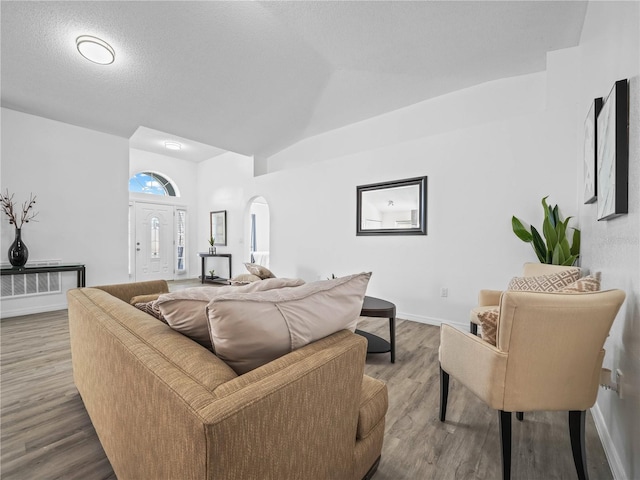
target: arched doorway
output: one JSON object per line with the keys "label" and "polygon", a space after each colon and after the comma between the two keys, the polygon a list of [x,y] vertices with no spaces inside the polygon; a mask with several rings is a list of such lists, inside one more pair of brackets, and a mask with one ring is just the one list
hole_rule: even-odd
{"label": "arched doorway", "polygon": [[250,202],[248,212],[249,229],[248,227],[249,236],[248,243],[251,263],[262,265],[269,269],[270,261],[270,218],[269,205],[264,197],[259,196],[253,198]]}

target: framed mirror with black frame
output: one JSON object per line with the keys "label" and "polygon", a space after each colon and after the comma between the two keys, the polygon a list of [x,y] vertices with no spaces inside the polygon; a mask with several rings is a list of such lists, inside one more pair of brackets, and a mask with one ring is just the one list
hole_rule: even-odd
{"label": "framed mirror with black frame", "polygon": [[418,177],[359,186],[355,187],[357,191],[356,236],[379,235],[427,235],[427,176]]}
{"label": "framed mirror with black frame", "polygon": [[227,246],[226,229],[226,210],[222,211],[214,211],[210,212],[210,235],[214,240],[214,246]]}

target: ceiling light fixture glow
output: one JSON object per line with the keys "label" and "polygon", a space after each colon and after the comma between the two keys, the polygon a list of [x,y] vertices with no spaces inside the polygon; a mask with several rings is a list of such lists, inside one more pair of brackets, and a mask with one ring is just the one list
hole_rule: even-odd
{"label": "ceiling light fixture glow", "polygon": [[181,150],[181,144],[176,142],[165,142],[165,148],[169,149],[170,150]]}
{"label": "ceiling light fixture glow", "polygon": [[81,55],[92,62],[102,65],[107,65],[113,63],[115,59],[115,51],[108,43],[96,37],[85,35],[77,37],[76,41],[77,49]]}

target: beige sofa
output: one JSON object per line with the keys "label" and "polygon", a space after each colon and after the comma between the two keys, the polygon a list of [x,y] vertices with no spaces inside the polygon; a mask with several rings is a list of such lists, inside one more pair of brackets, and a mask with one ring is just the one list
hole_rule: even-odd
{"label": "beige sofa", "polygon": [[240,376],[210,351],[128,303],[131,297],[168,290],[164,281],[77,289],[68,292],[72,359],[74,379],[104,449],[119,480],[168,479],[329,479],[334,480],[371,478],[378,464],[382,446],[388,398],[385,384],[363,374],[366,351],[366,340],[344,329]]}

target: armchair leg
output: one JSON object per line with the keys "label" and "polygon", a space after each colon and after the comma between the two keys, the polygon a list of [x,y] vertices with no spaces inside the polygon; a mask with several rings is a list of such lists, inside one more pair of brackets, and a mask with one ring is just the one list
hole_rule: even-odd
{"label": "armchair leg", "polygon": [[472,322],[470,322],[470,333],[477,336],[477,333],[478,325]]}
{"label": "armchair leg", "polygon": [[445,421],[447,405],[448,398],[449,382],[449,374],[443,370],[440,365],[440,421],[443,422]]}
{"label": "armchair leg", "polygon": [[503,480],[510,480],[511,456],[511,436],[512,432],[511,423],[512,419],[511,416],[511,412],[507,412],[500,410],[499,412],[500,416],[501,444],[503,472]]}
{"label": "armchair leg", "polygon": [[587,466],[586,461],[585,436],[585,425],[586,411],[569,411],[569,425],[571,444],[574,462],[579,480],[588,480]]}

